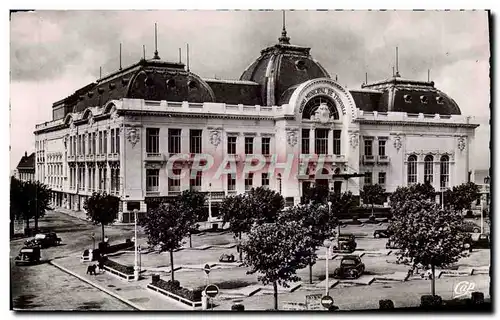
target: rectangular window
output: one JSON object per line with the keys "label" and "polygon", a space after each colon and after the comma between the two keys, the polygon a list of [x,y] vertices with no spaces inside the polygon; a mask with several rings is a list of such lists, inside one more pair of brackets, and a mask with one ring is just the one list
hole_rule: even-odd
{"label": "rectangular window", "polygon": [[373,140],[369,139],[365,139],[364,142],[364,152],[365,156],[373,156],[373,148],[372,150],[373,144]]}
{"label": "rectangular window", "polygon": [[338,155],[342,154],[341,153],[341,130],[334,130],[333,133],[333,154]]}
{"label": "rectangular window", "polygon": [[118,128],[116,129],[115,130],[115,142],[116,146],[115,148],[115,152],[119,154],[120,152],[120,129]]}
{"label": "rectangular window", "polygon": [[102,131],[99,131],[99,154],[103,154],[103,144],[102,139],[103,141],[103,136]]}
{"label": "rectangular window", "polygon": [[302,141],[301,148],[302,154],[309,154],[310,152],[310,130],[308,129],[302,129]]}
{"label": "rectangular window", "polygon": [[92,154],[96,154],[96,134],[94,131],[92,134]]}
{"label": "rectangular window", "polygon": [[262,137],[262,145],[261,147],[263,156],[264,155],[269,155],[270,153],[270,142],[271,138],[269,137]]}
{"label": "rectangular window", "polygon": [[146,153],[149,154],[158,154],[159,152],[159,129],[157,128],[147,128],[146,131]]}
{"label": "rectangular window", "polygon": [[364,183],[364,184],[369,185],[373,184],[372,183],[372,172],[365,172]]}
{"label": "rectangular window", "polygon": [[192,129],[194,130],[190,130],[190,153],[197,154],[202,153],[202,130],[196,130]]}
{"label": "rectangular window", "polygon": [[245,191],[250,191],[252,189],[253,185],[253,173],[247,173],[245,177]]}
{"label": "rectangular window", "polygon": [[315,153],[318,154],[327,154],[328,150],[328,129],[316,129],[315,132]]}
{"label": "rectangular window", "polygon": [[261,186],[265,187],[269,187],[269,178],[268,173],[262,173],[261,176]]}
{"label": "rectangular window", "polygon": [[230,174],[228,174],[227,177],[228,191],[235,191],[236,189],[236,180],[234,175]]}
{"label": "rectangular window", "polygon": [[379,140],[378,143],[378,152],[379,156],[385,157],[386,155],[386,140]]}
{"label": "rectangular window", "polygon": [[103,150],[104,154],[107,154],[108,151],[107,146],[107,132],[105,129],[103,132]]}
{"label": "rectangular window", "polygon": [[81,135],[78,135],[78,155],[81,155],[82,154],[81,149],[82,142]]}
{"label": "rectangular window", "polygon": [[190,182],[190,189],[193,191],[201,191],[202,179],[202,171],[197,171],[199,170],[195,171],[191,171]]}
{"label": "rectangular window", "polygon": [[149,192],[155,192],[159,191],[159,169],[147,169],[146,172],[146,191]]}
{"label": "rectangular window", "polygon": [[168,139],[169,137],[168,145],[169,153],[172,154],[176,154],[181,153],[181,129],[168,129]]}
{"label": "rectangular window", "polygon": [[235,136],[228,136],[228,140],[227,144],[228,154],[236,154],[236,147],[237,137]]}
{"label": "rectangular window", "polygon": [[99,176],[98,178],[99,186],[99,191],[102,191],[103,189],[103,169],[101,168],[99,168],[99,174],[98,172]]}
{"label": "rectangular window", "polygon": [[253,154],[253,144],[254,138],[252,137],[245,137],[245,153],[246,155],[250,155]]}
{"label": "rectangular window", "polygon": [[384,172],[379,172],[378,175],[378,184],[383,185],[385,185],[386,181],[386,173]]}
{"label": "rectangular window", "polygon": [[168,191],[171,192],[179,192],[180,190],[180,181],[181,183],[180,177],[181,173],[181,169],[174,169],[172,170],[174,177],[169,177],[168,180]]}
{"label": "rectangular window", "polygon": [[85,156],[86,154],[86,135],[82,135],[82,155]]}
{"label": "rectangular window", "polygon": [[107,191],[107,168],[104,168],[103,171],[103,190],[106,191]]}
{"label": "rectangular window", "polygon": [[110,135],[111,147],[111,152],[112,154],[115,153],[115,129],[111,129],[110,133],[111,137]]}

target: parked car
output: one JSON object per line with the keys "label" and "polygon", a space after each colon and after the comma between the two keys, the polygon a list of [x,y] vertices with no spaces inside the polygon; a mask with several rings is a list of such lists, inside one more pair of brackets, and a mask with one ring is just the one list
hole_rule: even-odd
{"label": "parked car", "polygon": [[471,221],[464,221],[461,227],[461,230],[464,232],[475,233],[479,233],[481,232],[481,228],[478,225]]}
{"label": "parked car", "polygon": [[34,238],[26,241],[25,244],[28,246],[39,246],[42,248],[47,248],[47,247],[59,245],[61,242],[61,238],[57,237],[56,233],[50,232],[52,233],[42,233],[36,234]]}
{"label": "parked car", "polygon": [[40,247],[36,246],[32,246],[28,247],[23,247],[15,258],[15,264],[18,265],[27,265],[36,263],[40,262],[41,255],[40,251]]}
{"label": "parked car", "polygon": [[361,258],[357,255],[345,255],[342,259],[339,267],[335,269],[334,274],[334,278],[343,279],[356,279],[360,277],[364,273],[365,269],[364,263],[362,263]]}
{"label": "parked car", "polygon": [[490,239],[489,235],[485,234],[481,234],[475,233],[474,234],[470,234],[467,238],[464,243],[464,249],[468,250],[471,249],[486,249],[490,248]]}
{"label": "parked car", "polygon": [[332,248],[335,251],[341,251],[352,252],[356,249],[357,245],[354,235],[349,233],[343,234],[341,233],[337,242],[335,238],[333,241]]}
{"label": "parked car", "polygon": [[386,244],[386,248],[389,249],[400,249],[401,247],[395,244],[394,241],[389,238],[389,239]]}
{"label": "parked car", "polygon": [[220,259],[219,257],[219,262],[234,262],[235,260],[235,256],[232,254],[221,254]]}
{"label": "parked car", "polygon": [[377,229],[379,230],[375,230],[373,235],[375,239],[376,238],[389,238],[391,234],[391,232],[387,229]]}

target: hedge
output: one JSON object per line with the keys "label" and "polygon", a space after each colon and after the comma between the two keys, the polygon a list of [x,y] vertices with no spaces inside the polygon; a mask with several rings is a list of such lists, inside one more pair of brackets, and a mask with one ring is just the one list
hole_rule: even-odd
{"label": "hedge", "polygon": [[425,295],[421,296],[421,307],[438,307],[442,306],[443,302],[441,296],[435,295],[436,296],[428,295]]}
{"label": "hedge", "polygon": [[134,273],[134,267],[132,266],[126,266],[116,262],[109,259],[105,259],[104,261],[104,265],[109,267],[115,270],[128,275],[133,275]]}
{"label": "hedge", "polygon": [[178,281],[171,282],[173,281],[165,281],[160,279],[151,283],[151,284],[157,287],[170,292],[174,294],[194,302],[201,301],[202,297],[202,292],[205,288],[197,288],[193,290],[186,288],[181,287]]}
{"label": "hedge", "polygon": [[391,302],[393,301],[388,299],[386,300],[380,300],[378,301],[379,309],[394,309],[394,302]]}

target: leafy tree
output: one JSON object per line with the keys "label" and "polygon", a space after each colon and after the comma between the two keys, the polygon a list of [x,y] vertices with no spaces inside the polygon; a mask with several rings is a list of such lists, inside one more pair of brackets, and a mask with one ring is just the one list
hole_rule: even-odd
{"label": "leafy tree", "polygon": [[177,200],[177,204],[182,207],[185,212],[186,217],[189,217],[191,221],[191,226],[189,232],[189,241],[190,249],[192,246],[192,233],[198,230],[199,226],[197,222],[202,221],[202,217],[204,216],[205,204],[206,197],[204,193],[202,193],[195,191],[186,190],[179,196]]}
{"label": "leafy tree", "polygon": [[430,267],[432,271],[432,280],[431,289],[432,295],[435,295],[435,267],[443,267],[456,262],[462,257],[466,255],[463,250],[463,245],[466,235],[461,230],[461,225],[464,219],[461,215],[449,210],[442,210],[439,205],[430,200],[424,199],[420,199],[408,196],[408,200],[402,203],[398,201],[398,206],[392,208],[396,213],[393,217],[389,228],[393,233],[390,240],[401,249],[397,252],[398,258],[410,258],[414,266],[421,264],[426,267]]}
{"label": "leafy tree", "polygon": [[274,309],[278,311],[278,284],[288,288],[288,282],[301,280],[296,274],[296,271],[305,267],[309,262],[309,244],[311,240],[299,222],[293,221],[287,221],[278,223],[267,223],[260,225],[255,225],[251,230],[242,246],[246,253],[245,258],[245,265],[251,268],[246,273],[251,274],[258,273],[258,281],[260,281],[265,285],[272,283],[274,288]]}
{"label": "leafy tree", "polygon": [[21,218],[26,221],[26,231],[29,231],[29,220],[33,217],[35,220],[35,232],[38,232],[38,222],[39,218],[44,216],[46,211],[50,209],[49,205],[50,199],[50,189],[44,184],[37,181],[28,181],[24,182],[12,177],[11,180],[10,208],[11,212],[11,232],[13,232],[13,223],[16,218]]}
{"label": "leafy tree", "polygon": [[[222,217],[223,224],[229,223],[231,230],[237,238],[238,236],[241,243],[242,233],[246,233],[249,232],[254,221],[254,216],[250,213],[249,198],[247,194],[237,194],[239,195],[229,196],[225,198],[220,205],[220,213]],[[238,248],[240,256],[240,260],[242,260],[242,252],[241,248]]]}
{"label": "leafy tree", "polygon": [[378,184],[365,184],[362,190],[361,191],[361,197],[364,203],[369,204],[371,204],[372,210],[371,214],[371,218],[374,217],[374,204],[380,204],[383,202],[383,198],[385,193],[385,189],[381,186]]}
{"label": "leafy tree", "polygon": [[328,186],[319,184],[320,185],[317,184],[313,186],[304,191],[304,201],[302,201],[306,204],[311,202],[313,203],[320,204],[324,204],[329,196],[330,190],[329,192]]}
{"label": "leafy tree", "polygon": [[407,187],[398,187],[389,197],[391,205],[391,211],[394,215],[393,209],[401,205],[407,201],[411,199],[424,200],[433,200],[435,195],[435,191],[431,184],[427,183],[423,184],[417,183],[418,184],[413,184]]}
{"label": "leafy tree", "polygon": [[280,211],[284,208],[284,200],[282,196],[277,192],[267,188],[261,187],[253,188],[249,191],[247,201],[248,199],[248,209],[247,214],[250,213],[254,216],[255,222],[259,224],[264,223],[268,223],[276,221],[277,216]]}
{"label": "leafy tree", "polygon": [[481,197],[479,185],[472,182],[468,182],[457,186],[455,186],[450,190],[448,192],[448,197],[445,198],[445,204],[455,211],[460,211],[471,208],[471,204],[476,201]]}
{"label": "leafy tree", "polygon": [[23,183],[12,175],[11,179],[10,190],[10,232],[12,237],[14,234],[14,223],[16,219],[23,217],[22,212],[22,204],[25,200],[22,195],[22,191]]}
{"label": "leafy tree", "polygon": [[329,214],[328,207],[325,205],[318,205],[311,203],[307,204],[302,204],[284,209],[279,215],[278,220],[278,225],[290,221],[294,221],[299,222],[304,231],[307,241],[309,264],[309,280],[312,285],[312,267],[316,262],[317,256],[316,251],[318,247],[322,245],[325,240],[334,236],[337,219]]}
{"label": "leafy tree", "polygon": [[88,217],[96,224],[100,224],[102,228],[102,241],[104,241],[104,226],[109,224],[113,222],[117,219],[119,208],[120,199],[118,197],[104,193],[93,193],[84,203],[84,209],[86,212]]}
{"label": "leafy tree", "polygon": [[38,224],[39,218],[45,216],[46,210],[50,210],[49,204],[51,196],[48,186],[38,181],[28,181],[24,183],[23,190],[23,195],[28,201],[27,206],[27,210],[30,211],[29,216],[32,216],[34,218],[35,226],[35,232],[38,232]]}
{"label": "leafy tree", "polygon": [[178,249],[184,244],[183,240],[189,232],[192,221],[191,219],[183,208],[175,204],[162,203],[158,208],[148,211],[147,218],[141,221],[143,227],[148,239],[148,244],[152,247],[157,247],[159,252],[170,252],[171,270],[171,280],[174,281],[174,261],[173,252]]}

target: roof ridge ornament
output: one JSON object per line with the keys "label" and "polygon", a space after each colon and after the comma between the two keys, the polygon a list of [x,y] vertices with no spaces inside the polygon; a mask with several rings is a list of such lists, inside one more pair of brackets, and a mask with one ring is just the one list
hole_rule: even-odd
{"label": "roof ridge ornament", "polygon": [[286,22],[285,17],[285,10],[282,10],[282,15],[283,27],[282,31],[281,36],[278,40],[279,40],[279,44],[290,44],[289,39],[290,41],[290,37],[287,36],[286,25],[285,27]]}
{"label": "roof ridge ornament", "polygon": [[153,59],[158,60],[160,60],[160,58],[158,54],[157,45],[157,23],[155,23],[155,48],[154,55]]}

